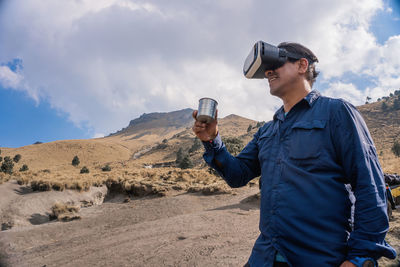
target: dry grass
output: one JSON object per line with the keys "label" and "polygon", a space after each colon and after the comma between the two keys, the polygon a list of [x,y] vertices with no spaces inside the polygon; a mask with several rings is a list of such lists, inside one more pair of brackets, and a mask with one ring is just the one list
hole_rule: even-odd
{"label": "dry grass", "polygon": [[80,217],[78,213],[80,210],[80,206],[74,205],[70,203],[64,203],[56,202],[51,209],[52,210],[52,214],[50,216],[51,219],[57,219],[60,221],[69,221],[73,220],[80,219]]}
{"label": "dry grass", "polygon": [[41,171],[34,171],[20,172],[12,177],[20,184],[30,185],[34,191],[45,191],[54,190],[61,191],[65,189],[72,189],[80,191],[86,191],[92,186],[99,186],[106,185],[111,191],[125,193],[131,195],[140,197],[150,195],[164,196],[171,193],[184,192],[200,192],[204,194],[231,193],[232,191],[221,178],[209,173],[206,169],[193,169],[183,170],[176,168],[162,168],[154,169],[136,168],[128,166],[124,168],[117,168],[113,167],[111,171],[107,172],[103,172],[100,170],[94,170],[88,174],[68,173],[60,171],[45,172]]}
{"label": "dry grass", "polygon": [[[400,157],[396,157],[391,150],[391,148],[395,140],[400,141],[400,110],[394,110],[383,112],[381,108],[383,102],[376,102],[358,107],[369,129],[377,149],[378,156],[384,172],[391,173],[400,173]],[[393,98],[386,103],[393,104]]]}
{"label": "dry grass", "polygon": [[1,184],[10,180],[11,178],[12,180],[12,176],[8,174],[6,174],[2,172],[0,172],[0,184]]}

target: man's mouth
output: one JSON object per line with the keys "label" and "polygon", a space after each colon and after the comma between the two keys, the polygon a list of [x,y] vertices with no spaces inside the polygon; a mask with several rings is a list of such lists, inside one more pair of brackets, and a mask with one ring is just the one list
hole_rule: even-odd
{"label": "man's mouth", "polygon": [[271,82],[275,80],[279,78],[277,77],[272,77],[268,79],[270,83]]}

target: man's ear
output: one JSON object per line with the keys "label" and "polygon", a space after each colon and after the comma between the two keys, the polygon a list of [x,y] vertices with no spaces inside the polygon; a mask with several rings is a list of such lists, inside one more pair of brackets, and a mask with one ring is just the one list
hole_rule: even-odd
{"label": "man's ear", "polygon": [[299,68],[298,70],[300,74],[305,74],[307,71],[309,64],[307,59],[303,58],[299,59]]}

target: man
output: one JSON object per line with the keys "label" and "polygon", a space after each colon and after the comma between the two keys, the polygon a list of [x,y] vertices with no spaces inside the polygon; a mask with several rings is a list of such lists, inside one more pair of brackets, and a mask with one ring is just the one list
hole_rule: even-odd
{"label": "man", "polygon": [[[318,74],[315,70],[315,63],[319,60],[308,48],[296,43],[281,43],[278,47],[292,53],[301,54],[300,59],[290,58],[279,68],[265,70],[265,77],[269,80],[270,93],[283,101],[283,105],[275,114],[272,120],[259,129],[252,140],[238,156],[234,157],[228,153],[218,132],[217,120],[207,124],[195,121],[193,131],[205,146],[204,159],[211,167],[215,168],[231,187],[240,187],[246,185],[253,178],[261,175],[260,234],[255,243],[247,266],[376,266],[376,260],[382,256],[394,259],[397,253],[384,240],[388,227],[388,219],[386,211],[385,185],[383,181],[383,175],[372,139],[361,116],[354,106],[343,100],[325,97],[311,88]],[[192,114],[196,118],[197,110]]]}

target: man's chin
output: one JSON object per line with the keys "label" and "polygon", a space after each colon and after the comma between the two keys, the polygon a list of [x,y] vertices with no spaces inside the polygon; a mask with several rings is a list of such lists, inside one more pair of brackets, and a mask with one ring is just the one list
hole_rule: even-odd
{"label": "man's chin", "polygon": [[275,89],[277,88],[271,88],[270,86],[270,94],[274,96],[278,96],[278,90]]}

